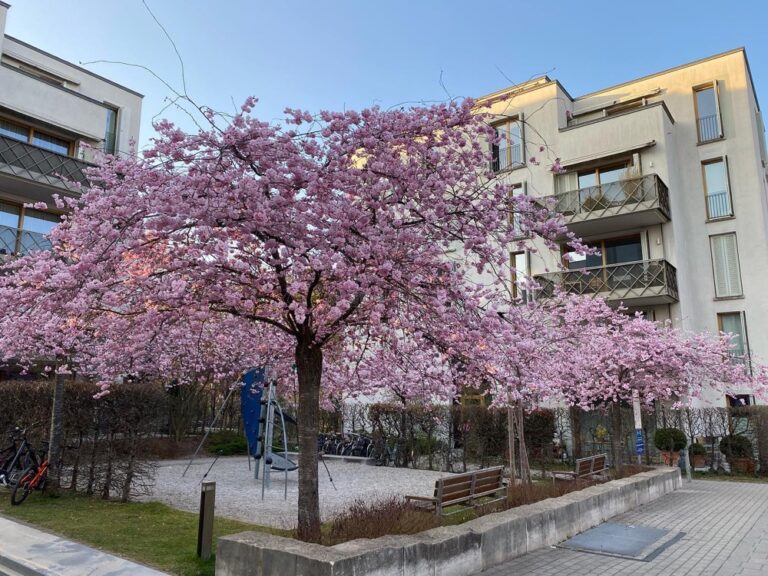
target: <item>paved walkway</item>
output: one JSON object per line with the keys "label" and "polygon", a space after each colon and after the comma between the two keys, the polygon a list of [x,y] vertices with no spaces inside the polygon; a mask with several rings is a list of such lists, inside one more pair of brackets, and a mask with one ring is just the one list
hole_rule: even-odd
{"label": "paved walkway", "polygon": [[168,576],[164,573],[144,566],[53,535],[10,520],[0,516],[0,575],[49,576]]}
{"label": "paved walkway", "polygon": [[699,480],[688,484],[684,479],[683,488],[646,506],[614,518],[612,522],[654,527],[686,533],[684,537],[649,562],[620,559],[601,555],[555,548],[543,549],[523,556],[509,563],[483,572],[481,576],[564,575],[572,576],[613,575],[671,576],[768,576],[768,484],[723,482]]}

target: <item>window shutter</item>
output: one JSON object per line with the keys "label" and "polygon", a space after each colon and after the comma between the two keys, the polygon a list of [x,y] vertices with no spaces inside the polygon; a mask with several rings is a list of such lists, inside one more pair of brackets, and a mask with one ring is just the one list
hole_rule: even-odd
{"label": "window shutter", "polygon": [[719,99],[720,91],[720,82],[716,79],[713,84],[718,126],[718,135],[721,139],[724,136],[722,119],[721,110]]}
{"label": "window shutter", "polygon": [[735,233],[710,237],[712,254],[716,296],[721,297],[740,296],[742,293],[736,236]]}

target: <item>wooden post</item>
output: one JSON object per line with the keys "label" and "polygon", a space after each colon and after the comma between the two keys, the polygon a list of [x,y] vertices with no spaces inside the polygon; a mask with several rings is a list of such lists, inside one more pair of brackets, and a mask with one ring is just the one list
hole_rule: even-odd
{"label": "wooden post", "polygon": [[216,483],[213,481],[203,481],[201,488],[201,492],[198,533],[197,552],[197,556],[204,560],[208,560],[211,556],[212,551],[213,531],[215,500],[215,491]]}

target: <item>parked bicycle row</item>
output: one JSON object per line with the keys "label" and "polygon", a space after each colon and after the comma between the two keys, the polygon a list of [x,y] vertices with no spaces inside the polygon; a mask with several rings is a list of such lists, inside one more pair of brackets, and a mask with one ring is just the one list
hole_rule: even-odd
{"label": "parked bicycle row", "polygon": [[321,454],[372,458],[377,466],[402,465],[399,458],[403,451],[399,441],[395,439],[372,438],[363,434],[353,433],[332,433],[330,434],[320,434],[318,440],[318,450]]}

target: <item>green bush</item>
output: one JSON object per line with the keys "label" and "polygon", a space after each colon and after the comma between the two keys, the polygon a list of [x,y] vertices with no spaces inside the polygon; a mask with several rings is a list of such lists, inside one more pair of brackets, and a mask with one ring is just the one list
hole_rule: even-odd
{"label": "green bush", "polygon": [[216,432],[209,435],[207,443],[207,452],[214,454],[218,454],[223,456],[238,455],[247,455],[247,442],[245,437],[237,432],[225,431]]}
{"label": "green bush", "polygon": [[699,443],[693,443],[689,448],[690,454],[694,456],[706,456],[707,452],[706,447]]}
{"label": "green bush", "polygon": [[687,441],[685,434],[681,430],[674,428],[658,428],[654,435],[654,445],[658,450],[670,452],[677,452],[685,448]]}
{"label": "green bush", "polygon": [[736,434],[734,435],[725,436],[721,441],[719,445],[720,451],[728,457],[743,458],[753,458],[753,450],[751,441],[745,436]]}

